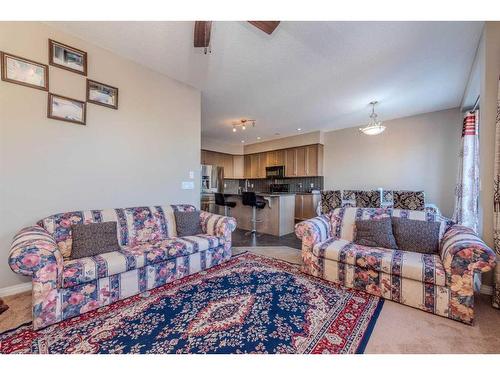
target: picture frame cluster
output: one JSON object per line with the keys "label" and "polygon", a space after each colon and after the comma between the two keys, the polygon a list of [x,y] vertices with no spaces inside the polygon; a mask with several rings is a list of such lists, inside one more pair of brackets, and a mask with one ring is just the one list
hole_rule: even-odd
{"label": "picture frame cluster", "polygon": [[86,78],[86,100],[84,101],[56,94],[49,91],[49,66],[58,68],[87,77],[88,56],[86,52],[76,48],[51,39],[48,39],[49,65],[33,61],[29,59],[5,52],[0,51],[0,61],[1,65],[0,76],[3,81],[49,92],[48,93],[47,106],[47,118],[83,125],[86,125],[86,118],[87,102],[117,110],[118,106],[118,88],[101,82]]}

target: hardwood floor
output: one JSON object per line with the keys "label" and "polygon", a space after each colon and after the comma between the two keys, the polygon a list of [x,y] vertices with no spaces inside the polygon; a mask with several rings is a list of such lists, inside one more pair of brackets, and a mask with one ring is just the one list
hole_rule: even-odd
{"label": "hardwood floor", "polygon": [[236,247],[251,246],[251,247],[262,246],[286,246],[298,249],[301,249],[301,242],[294,233],[279,237],[267,234],[250,235],[246,235],[247,231],[240,229],[236,229],[232,234],[232,245]]}

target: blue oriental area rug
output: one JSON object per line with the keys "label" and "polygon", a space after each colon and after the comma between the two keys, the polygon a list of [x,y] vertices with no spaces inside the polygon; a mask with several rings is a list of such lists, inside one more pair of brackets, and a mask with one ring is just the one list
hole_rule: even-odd
{"label": "blue oriental area rug", "polygon": [[191,353],[362,353],[365,347],[383,303],[380,298],[362,292],[349,289],[302,273],[297,265],[248,253],[231,258],[225,263],[203,272],[192,275],[144,294],[130,298],[34,332],[29,324],[0,335],[0,353],[168,353],[172,354]]}

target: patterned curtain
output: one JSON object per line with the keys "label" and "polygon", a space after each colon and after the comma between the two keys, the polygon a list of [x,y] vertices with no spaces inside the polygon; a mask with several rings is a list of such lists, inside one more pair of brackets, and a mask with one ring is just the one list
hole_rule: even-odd
{"label": "patterned curtain", "polygon": [[497,255],[497,265],[494,272],[494,289],[492,301],[492,305],[497,308],[500,308],[500,264],[499,266],[500,258],[500,81],[497,98],[496,132],[495,143],[495,160],[494,183],[494,248]]}
{"label": "patterned curtain", "polygon": [[477,232],[479,223],[479,208],[478,204],[479,188],[479,111],[467,112],[464,118],[463,124],[461,148],[459,154],[459,165],[458,178],[455,193],[455,209],[453,217],[454,221],[462,225],[472,228]]}

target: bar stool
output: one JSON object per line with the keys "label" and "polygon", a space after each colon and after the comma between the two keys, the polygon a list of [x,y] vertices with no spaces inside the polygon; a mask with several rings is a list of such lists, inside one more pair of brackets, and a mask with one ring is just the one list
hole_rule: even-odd
{"label": "bar stool", "polygon": [[215,193],[215,204],[218,206],[223,206],[224,208],[224,216],[230,216],[230,208],[234,208],[236,206],[236,202],[229,202],[225,201],[225,199],[224,194],[220,193]]}
{"label": "bar stool", "polygon": [[245,234],[257,234],[256,227],[256,223],[263,221],[261,220],[256,220],[256,213],[257,209],[262,209],[266,206],[266,201],[260,198],[258,198],[254,192],[242,192],[242,204],[248,206],[252,206],[252,220],[251,218],[252,226],[252,230]]}

